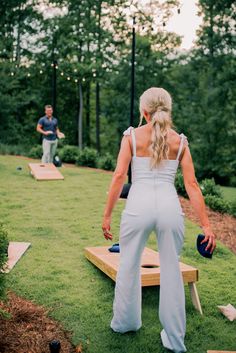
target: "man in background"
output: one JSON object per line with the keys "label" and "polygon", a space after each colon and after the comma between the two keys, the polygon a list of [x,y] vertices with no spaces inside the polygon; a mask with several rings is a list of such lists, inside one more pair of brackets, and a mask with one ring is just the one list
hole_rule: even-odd
{"label": "man in background", "polygon": [[63,138],[66,136],[59,130],[58,126],[58,122],[56,118],[52,116],[53,112],[53,109],[51,105],[46,105],[45,108],[45,116],[41,117],[38,122],[36,130],[43,135],[43,139],[42,146],[43,150],[42,163],[53,163],[53,158],[55,155],[58,142],[58,138]]}

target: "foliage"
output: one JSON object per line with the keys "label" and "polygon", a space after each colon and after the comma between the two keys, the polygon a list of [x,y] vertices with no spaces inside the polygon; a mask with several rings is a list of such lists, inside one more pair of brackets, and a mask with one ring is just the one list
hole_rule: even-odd
{"label": "foliage", "polygon": [[80,151],[76,161],[76,164],[79,166],[96,167],[97,167],[98,154],[96,150],[91,148],[89,148],[87,147]]}
{"label": "foliage", "polygon": [[29,150],[28,155],[28,157],[32,158],[39,159],[42,157],[42,146],[40,145],[36,145],[38,146],[34,146]]}
{"label": "foliage", "polygon": [[27,153],[27,147],[22,145],[14,145],[4,144],[0,143],[0,154],[5,155],[26,155]]}
{"label": "foliage", "polygon": [[8,241],[7,232],[2,223],[0,223],[0,297],[1,299],[4,295],[5,285],[5,274],[1,272],[1,270],[6,262],[7,258],[8,250],[8,246],[9,242]]}
{"label": "foliage", "polygon": [[182,174],[180,170],[178,170],[176,175],[175,182],[175,186],[178,194],[184,197],[188,198],[188,197],[187,193],[185,189],[184,182]]}
{"label": "foliage", "polygon": [[205,179],[200,182],[200,186],[203,196],[209,195],[216,196],[220,198],[222,198],[222,194],[221,191],[220,186],[215,184],[215,180],[213,178],[211,179]]}
{"label": "foliage", "polygon": [[229,210],[229,214],[230,214],[235,217],[236,217],[236,200],[230,202]]}
{"label": "foliage", "polygon": [[[1,8],[0,24],[2,29],[0,35],[0,128],[1,142],[8,145],[17,145],[35,146],[39,141],[39,136],[35,130],[38,119],[44,114],[44,104],[53,104],[56,92],[56,105],[54,113],[58,119],[60,129],[65,133],[68,145],[78,145],[82,135],[83,143],[81,148],[88,147],[95,148],[103,155],[108,151],[115,159],[123,132],[130,124],[130,70],[132,27],[129,2],[108,0],[104,1],[48,1],[47,5],[55,8],[55,15],[47,17],[38,1],[33,2],[16,0],[11,2],[3,1]],[[236,136],[235,118],[236,102],[236,64],[234,51],[235,43],[235,5],[233,0],[200,0],[198,6],[203,18],[203,22],[198,33],[197,44],[194,49],[185,54],[177,50],[181,39],[163,27],[163,23],[168,21],[170,14],[179,5],[179,1],[175,0],[166,2],[155,0],[150,4],[136,1],[137,8],[135,32],[136,36],[135,61],[135,81],[134,126],[138,126],[139,114],[139,97],[144,90],[151,86],[160,86],[166,88],[173,97],[173,120],[177,131],[185,133],[188,137],[198,180],[214,178],[217,184],[235,186],[236,182],[235,140]],[[57,82],[56,88],[52,85],[53,77]],[[56,66],[51,66],[53,60]]]}
{"label": "foliage", "polygon": [[74,146],[66,145],[60,149],[59,154],[60,159],[64,162],[69,163],[75,163],[78,157],[80,152],[78,147]]}
{"label": "foliage", "polygon": [[115,168],[115,161],[113,157],[110,153],[106,153],[104,156],[100,156],[98,160],[98,168],[102,168],[101,169],[113,171]]}
{"label": "foliage", "polygon": [[228,202],[222,198],[214,195],[206,195],[205,198],[205,202],[212,210],[217,211],[221,213],[229,213],[230,209],[230,205],[229,202]]}

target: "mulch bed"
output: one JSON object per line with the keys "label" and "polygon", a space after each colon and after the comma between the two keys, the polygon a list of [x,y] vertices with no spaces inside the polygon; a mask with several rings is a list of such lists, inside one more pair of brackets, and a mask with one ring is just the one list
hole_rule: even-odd
{"label": "mulch bed", "polygon": [[37,306],[31,302],[21,298],[12,293],[8,293],[8,302],[0,302],[0,308],[11,315],[9,319],[3,318],[0,313],[0,353],[50,353],[49,344],[51,341],[55,339],[60,341],[61,347],[60,353],[69,353],[82,352],[79,348],[75,349],[70,342],[70,334],[64,331],[60,324],[51,319],[47,316],[48,312],[43,307]]}
{"label": "mulch bed", "polygon": [[[207,213],[215,235],[217,240],[219,240],[225,245],[233,252],[236,254],[236,218],[232,216],[226,214],[222,214],[214,211],[206,207]],[[180,197],[180,201],[184,212],[187,218],[195,223],[199,224],[198,218],[195,214],[189,200],[182,197]]]}

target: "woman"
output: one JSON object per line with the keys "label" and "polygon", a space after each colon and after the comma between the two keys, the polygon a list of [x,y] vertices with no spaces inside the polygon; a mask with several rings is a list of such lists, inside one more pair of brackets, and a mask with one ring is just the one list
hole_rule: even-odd
{"label": "woman", "polygon": [[[130,161],[132,161],[132,183],[125,209],[122,214],[120,230],[120,265],[116,280],[115,297],[113,307],[114,314],[111,324],[113,331],[121,333],[138,330],[141,326],[141,289],[140,266],[141,256],[148,237],[152,230],[156,232],[160,259],[160,287],[159,316],[163,329],[161,333],[162,342],[165,347],[175,352],[186,352],[184,341],[186,320],[185,315],[185,300],[183,280],[179,267],[178,259],[184,240],[184,221],[183,214],[174,185],[175,176],[179,163],[181,166],[186,190],[192,205],[199,218],[205,237],[203,242],[208,242],[207,249],[213,252],[216,245],[214,236],[206,213],[204,200],[196,179],[192,160],[186,137],[182,134],[180,135],[172,129],[171,113],[172,101],[168,92],[162,88],[153,87],[145,91],[140,98],[140,123],[137,129],[130,128],[124,133],[116,167],[111,184],[105,209],[102,227],[105,239],[113,239],[110,229],[112,209],[118,199],[125,181]],[[147,124],[141,126],[143,116]]]}

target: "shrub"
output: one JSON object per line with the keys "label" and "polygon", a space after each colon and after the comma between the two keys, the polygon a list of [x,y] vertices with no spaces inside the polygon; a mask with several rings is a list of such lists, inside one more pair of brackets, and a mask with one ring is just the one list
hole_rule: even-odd
{"label": "shrub", "polygon": [[110,153],[107,153],[103,156],[99,157],[98,162],[98,167],[102,169],[107,170],[113,171],[115,168],[115,162],[113,158]]}
{"label": "shrub", "polygon": [[58,153],[60,158],[63,162],[70,163],[75,163],[79,155],[80,151],[78,147],[69,145],[66,145],[60,149],[59,153]]}
{"label": "shrub", "polygon": [[220,188],[220,186],[215,184],[215,180],[213,178],[211,179],[205,179],[200,182],[200,187],[204,196],[209,195],[216,196],[220,198],[222,198],[222,194]]}
{"label": "shrub", "polygon": [[229,213],[230,214],[235,217],[236,217],[236,200],[230,202]]}
{"label": "shrub", "polygon": [[40,145],[36,145],[38,146],[34,146],[29,150],[28,154],[27,152],[28,157],[32,158],[39,159],[42,157],[42,146]]}
{"label": "shrub", "polygon": [[184,197],[188,198],[188,197],[187,193],[185,189],[183,177],[181,172],[179,171],[178,170],[176,175],[175,182],[175,186],[178,194]]}
{"label": "shrub", "polygon": [[213,195],[206,195],[205,198],[205,203],[213,210],[217,211],[221,213],[228,213],[230,210],[230,206],[229,202],[220,197]]}
{"label": "shrub", "polygon": [[26,155],[27,148],[25,146],[21,145],[14,145],[0,144],[0,154],[3,155]]}
{"label": "shrub", "polygon": [[3,297],[4,293],[5,285],[5,274],[2,272],[1,271],[2,270],[5,263],[6,263],[8,251],[8,244],[9,244],[7,236],[7,232],[4,228],[2,223],[0,223],[0,293],[0,297]]}
{"label": "shrub", "polygon": [[76,161],[76,164],[80,166],[97,167],[97,164],[98,154],[96,150],[91,148],[86,147],[81,151],[79,153],[78,157]]}

